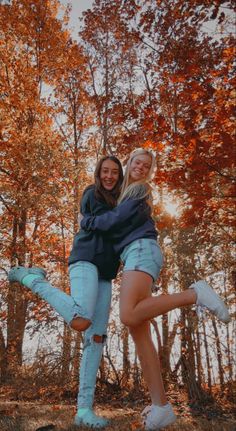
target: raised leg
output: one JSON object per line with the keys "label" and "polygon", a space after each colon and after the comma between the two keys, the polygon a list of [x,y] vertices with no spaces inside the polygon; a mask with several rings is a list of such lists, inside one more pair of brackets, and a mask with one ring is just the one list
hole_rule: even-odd
{"label": "raised leg", "polygon": [[[82,320],[88,321],[89,316],[86,314],[86,310],[83,309],[80,304],[75,302],[75,301],[72,297],[61,290],[54,287],[45,279],[45,272],[41,268],[33,267],[35,268],[15,267],[10,270],[8,277],[10,282],[18,282],[22,284],[27,287],[51,305],[64,319],[69,325],[75,317],[82,318]],[[89,326],[85,325],[82,329],[84,329]]]}

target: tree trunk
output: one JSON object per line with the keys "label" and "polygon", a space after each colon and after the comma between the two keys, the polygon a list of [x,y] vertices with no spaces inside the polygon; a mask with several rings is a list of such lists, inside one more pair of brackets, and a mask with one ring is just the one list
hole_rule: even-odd
{"label": "tree trunk", "polygon": [[[163,379],[167,384],[168,386],[169,378],[171,373],[170,360],[169,329],[169,327],[168,314],[164,314],[163,316],[162,314],[162,343],[160,351],[159,349],[160,360],[162,368],[162,371]],[[167,271],[163,268],[162,275],[162,290],[164,294],[168,294],[168,278]]]}
{"label": "tree trunk", "polygon": [[72,367],[72,376],[76,378],[78,378],[79,372],[80,357],[80,353],[81,347],[82,337],[80,332],[76,332],[75,337],[75,344],[73,352]]}
{"label": "tree trunk", "polygon": [[[26,323],[26,317],[28,301],[25,298],[25,290],[17,283],[10,283],[7,300],[8,311],[7,324],[7,345],[6,350],[7,372],[7,380],[15,377],[18,369],[22,364],[22,354],[23,340]],[[12,265],[16,264],[16,257],[20,265],[24,265],[25,261],[26,248],[25,244],[26,230],[27,214],[26,210],[22,210],[19,219],[14,218],[13,222],[12,237],[12,246],[11,263]]]}
{"label": "tree trunk", "polygon": [[[69,376],[71,361],[71,343],[72,339],[71,332],[71,328],[64,322],[63,344],[62,353],[62,363],[61,378],[63,383],[64,383],[69,380]],[[61,284],[64,292],[65,290],[66,292],[66,281],[65,283],[67,270],[66,257],[66,249],[65,242],[64,227],[63,218],[61,222],[62,248],[63,246],[62,257],[62,271]]]}
{"label": "tree trunk", "polygon": [[4,337],[2,331],[1,327],[0,329],[0,382],[4,383],[6,381],[7,373],[7,362],[6,349]]}
{"label": "tree trunk", "polygon": [[116,368],[112,360],[108,350],[108,346],[107,343],[105,347],[106,351],[106,358],[108,361],[113,371],[114,375],[116,379],[116,383],[120,389],[121,387],[121,380],[119,374],[119,373]]}
{"label": "tree trunk", "polygon": [[212,321],[215,337],[216,343],[217,357],[218,367],[219,375],[220,385],[222,392],[224,389],[224,374],[222,362],[222,355],[220,343],[218,331],[216,324],[215,318],[213,316]]}
{"label": "tree trunk", "polygon": [[124,381],[128,382],[130,377],[130,369],[129,350],[129,332],[127,328],[125,327],[122,328],[123,338],[122,336],[123,342],[123,377]]}
{"label": "tree trunk", "polygon": [[188,394],[189,400],[196,402],[197,401],[202,403],[205,399],[205,395],[201,387],[197,381],[196,377],[196,373],[195,356],[193,342],[193,332],[192,323],[193,317],[186,312],[183,308],[181,311],[182,317],[182,322],[181,353],[181,362],[182,378],[187,390]]}
{"label": "tree trunk", "polygon": [[134,363],[133,378],[133,382],[134,388],[136,388],[141,384],[140,381],[140,367],[138,365],[138,357],[136,349],[136,346],[135,348],[135,354]]}
{"label": "tree trunk", "polygon": [[[230,341],[229,328],[227,325],[226,329],[227,349],[227,361],[229,373],[229,382],[231,383],[233,380],[233,366],[230,345]],[[232,392],[232,388],[233,389],[231,384],[229,385]]]}
{"label": "tree trunk", "polygon": [[204,343],[205,351],[207,366],[208,385],[210,392],[211,394],[212,392],[212,386],[211,369],[209,353],[207,338],[206,333],[206,328],[204,320],[203,323],[203,327]]}
{"label": "tree trunk", "polygon": [[196,339],[193,332],[195,348],[196,356],[197,374],[197,379],[200,386],[201,387],[204,380],[204,376],[202,368],[201,351],[201,346],[200,339],[199,328],[197,325],[196,334]]}
{"label": "tree trunk", "polygon": [[68,382],[70,374],[70,370],[71,352],[71,330],[65,322],[64,323],[63,343],[62,354],[62,359],[61,376],[61,380],[62,384],[64,384]]}
{"label": "tree trunk", "polygon": [[162,369],[163,380],[167,383],[167,387],[168,387],[168,383],[170,383],[169,379],[171,374],[170,359],[169,330],[168,318],[168,314],[166,314],[162,316],[162,345],[160,356],[160,358]]}

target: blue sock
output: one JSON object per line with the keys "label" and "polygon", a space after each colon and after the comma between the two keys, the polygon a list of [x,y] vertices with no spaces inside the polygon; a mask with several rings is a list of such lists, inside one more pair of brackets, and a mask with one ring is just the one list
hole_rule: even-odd
{"label": "blue sock", "polygon": [[31,288],[32,282],[37,279],[41,279],[43,278],[39,275],[35,274],[29,274],[25,276],[22,280],[22,284],[27,287]]}
{"label": "blue sock", "polygon": [[80,418],[81,417],[85,414],[91,409],[89,408],[79,408],[77,412],[77,414]]}

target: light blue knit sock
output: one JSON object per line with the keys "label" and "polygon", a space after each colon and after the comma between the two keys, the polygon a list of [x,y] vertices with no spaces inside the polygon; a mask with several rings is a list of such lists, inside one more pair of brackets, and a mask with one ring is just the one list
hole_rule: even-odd
{"label": "light blue knit sock", "polygon": [[32,282],[37,279],[42,279],[42,276],[35,274],[29,274],[27,275],[23,278],[21,283],[25,286],[29,288],[31,288]]}
{"label": "light blue knit sock", "polygon": [[84,416],[85,414],[89,412],[90,409],[88,408],[79,408],[77,412],[77,415],[80,417]]}
{"label": "light blue knit sock", "polygon": [[108,419],[101,417],[96,415],[91,408],[79,408],[75,417],[75,424],[78,425],[84,425],[97,428],[103,428],[108,425],[109,422]]}

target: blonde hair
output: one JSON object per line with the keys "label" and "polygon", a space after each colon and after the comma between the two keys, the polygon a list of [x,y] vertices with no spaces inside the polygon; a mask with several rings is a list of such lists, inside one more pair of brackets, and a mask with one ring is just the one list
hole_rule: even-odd
{"label": "blonde hair", "polygon": [[[121,193],[118,201],[119,203],[125,199],[131,198],[136,199],[142,199],[146,197],[151,205],[151,187],[149,183],[153,175],[155,167],[155,158],[154,154],[150,151],[145,149],[140,148],[135,150],[131,152],[129,159],[127,163],[125,174],[121,189]],[[145,179],[133,182],[134,183],[129,184],[130,171],[130,167],[131,163],[135,157],[142,155],[148,155],[151,159],[151,166],[147,176]]]}

